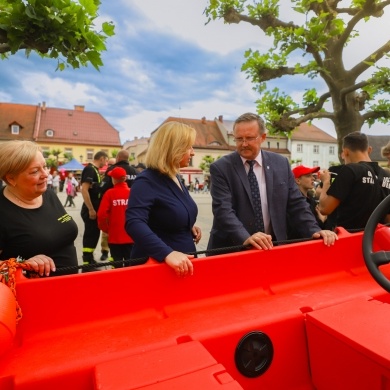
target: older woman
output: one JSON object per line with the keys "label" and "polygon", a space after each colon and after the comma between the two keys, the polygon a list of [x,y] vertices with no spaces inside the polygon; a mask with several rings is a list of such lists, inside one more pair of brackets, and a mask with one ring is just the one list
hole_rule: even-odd
{"label": "older woman", "polygon": [[194,225],[198,211],[197,206],[178,176],[181,167],[187,167],[194,153],[192,146],[195,140],[196,133],[194,129],[184,124],[176,122],[169,122],[162,125],[152,137],[146,156],[146,163],[147,169],[138,175],[132,187],[126,212],[126,231],[134,239],[134,244],[131,257],[136,258],[147,256],[151,257],[158,261],[166,263],[174,269],[179,276],[193,275],[192,255],[186,254],[196,250],[195,243],[199,242],[201,235],[200,229]]}
{"label": "older woman", "polygon": [[56,268],[77,266],[78,262],[74,241],[77,236],[78,230],[77,225],[66,212],[54,191],[46,191],[48,173],[45,160],[37,144],[29,141],[22,141],[14,140],[0,144],[0,179],[4,180],[7,185],[0,190],[0,207],[1,211],[0,226],[0,261],[18,257],[22,258],[31,265],[33,269],[41,275],[57,275],[71,273],[77,273],[77,268],[71,271],[56,271]]}

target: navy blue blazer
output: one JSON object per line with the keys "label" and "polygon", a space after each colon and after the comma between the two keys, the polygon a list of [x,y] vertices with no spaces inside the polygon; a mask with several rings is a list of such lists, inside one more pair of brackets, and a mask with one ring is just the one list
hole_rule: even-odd
{"label": "navy blue blazer", "polygon": [[126,215],[125,229],[134,241],[131,258],[150,257],[162,262],[167,255],[173,251],[187,253],[196,251],[191,230],[196,220],[198,209],[196,204],[185,187],[181,190],[173,180],[157,171],[150,169],[146,169],[137,176],[131,188]]}
{"label": "navy blue blazer", "polygon": [[[217,160],[210,165],[212,205],[214,217],[208,245],[208,249],[213,249],[241,245],[248,237],[256,232],[254,226],[254,213],[249,182],[242,160],[238,152],[234,152]],[[288,160],[284,157],[278,154],[262,150],[262,160],[265,177],[269,211],[273,234],[274,238],[279,241],[287,240],[287,215],[289,214],[296,225],[297,229],[302,237],[310,237],[316,232],[321,230],[316,222],[308,204],[296,185]]]}

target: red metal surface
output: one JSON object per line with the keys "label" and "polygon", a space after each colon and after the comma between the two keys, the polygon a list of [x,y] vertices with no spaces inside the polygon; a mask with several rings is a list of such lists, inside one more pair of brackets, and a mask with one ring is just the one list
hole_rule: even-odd
{"label": "red metal surface", "polygon": [[[180,280],[167,266],[151,263],[131,268],[36,280],[27,280],[20,275],[17,286],[18,299],[24,316],[18,325],[13,347],[0,356],[0,390],[41,390],[57,388],[77,390],[102,389],[215,389],[294,389],[335,388],[321,386],[320,369],[316,369],[313,383],[310,367],[322,367],[321,359],[314,361],[311,355],[311,345],[316,346],[316,338],[308,344],[306,321],[314,323],[316,314],[345,303],[378,300],[387,306],[387,296],[366,271],[361,252],[362,233],[350,234],[340,229],[339,240],[334,247],[327,248],[320,240],[277,247],[270,251],[249,251],[194,260],[194,276]],[[270,367],[259,377],[247,378],[236,369],[234,358],[236,347],[243,336],[252,331],[262,331],[272,340],[274,355]],[[384,228],[376,245],[377,249],[390,249],[390,229]],[[321,329],[321,336],[334,325],[326,323]],[[359,370],[359,365],[348,370],[348,376]],[[385,273],[390,277],[390,268],[385,266]],[[318,344],[319,351],[327,345]],[[366,389],[357,385],[354,389]],[[390,317],[382,319],[388,323]]]}

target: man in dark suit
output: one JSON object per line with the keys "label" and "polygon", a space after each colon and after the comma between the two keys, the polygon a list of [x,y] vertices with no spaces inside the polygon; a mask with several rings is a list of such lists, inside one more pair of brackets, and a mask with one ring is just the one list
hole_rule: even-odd
{"label": "man in dark suit", "polygon": [[[307,203],[295,183],[288,160],[279,154],[261,150],[261,145],[266,137],[265,125],[261,117],[255,114],[249,113],[240,116],[235,122],[233,131],[237,147],[236,151],[216,161],[210,165],[212,205],[214,217],[213,224],[207,249],[213,249],[241,245],[250,245],[258,249],[269,249],[273,247],[272,240],[282,241],[287,239],[287,214],[295,222],[298,231],[302,237],[323,238],[325,245],[333,245],[338,236],[333,232],[320,229]],[[254,195],[248,179],[249,164],[253,165],[253,170],[257,180],[260,197],[256,203],[253,199]],[[255,218],[255,209],[257,205],[261,210],[261,224],[263,231],[260,231],[257,224],[259,217]]]}

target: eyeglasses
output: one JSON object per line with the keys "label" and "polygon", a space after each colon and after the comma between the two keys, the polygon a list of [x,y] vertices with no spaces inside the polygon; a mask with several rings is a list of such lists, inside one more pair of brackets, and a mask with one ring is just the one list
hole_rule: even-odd
{"label": "eyeglasses", "polygon": [[260,136],[259,135],[256,137],[238,138],[234,138],[234,142],[238,144],[241,144],[245,142],[248,143],[248,144],[253,142],[257,140]]}

